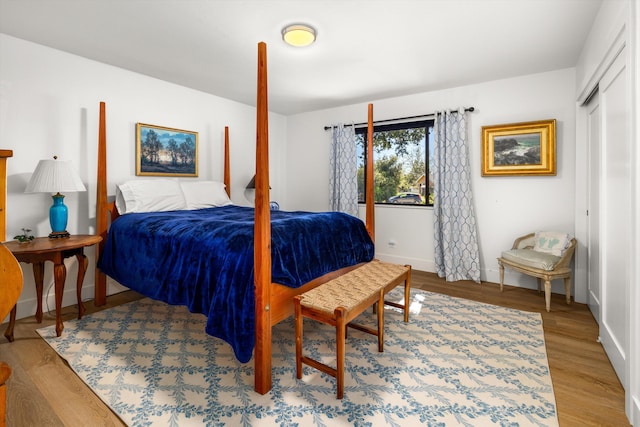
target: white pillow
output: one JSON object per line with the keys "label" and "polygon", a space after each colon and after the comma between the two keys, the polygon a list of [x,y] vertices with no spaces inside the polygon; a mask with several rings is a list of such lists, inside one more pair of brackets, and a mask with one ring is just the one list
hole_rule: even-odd
{"label": "white pillow", "polygon": [[196,209],[225,206],[233,203],[226,193],[224,183],[213,181],[180,181],[180,185],[182,189],[185,198],[187,209],[191,210]]}
{"label": "white pillow", "polygon": [[572,236],[568,233],[548,231],[537,231],[535,234],[534,250],[539,252],[548,253],[557,256],[561,256],[564,252],[571,244]]}
{"label": "white pillow", "polygon": [[186,208],[186,204],[184,196],[178,181],[169,179],[148,179],[144,180],[132,180],[116,186],[116,206],[120,214],[139,212],[151,212],[177,210],[182,210]]}

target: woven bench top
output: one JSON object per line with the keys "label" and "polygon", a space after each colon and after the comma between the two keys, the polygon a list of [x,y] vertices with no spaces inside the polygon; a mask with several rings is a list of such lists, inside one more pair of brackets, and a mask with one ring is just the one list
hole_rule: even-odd
{"label": "woven bench top", "polygon": [[410,269],[406,266],[382,262],[378,260],[374,260],[303,294],[300,300],[302,306],[319,310],[332,314],[337,307],[343,307],[348,311],[363,301],[378,293],[392,281],[400,277]]}

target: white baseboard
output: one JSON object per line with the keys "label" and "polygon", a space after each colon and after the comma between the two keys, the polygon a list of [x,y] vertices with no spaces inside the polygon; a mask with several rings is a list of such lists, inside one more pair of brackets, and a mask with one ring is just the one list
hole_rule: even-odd
{"label": "white baseboard", "polygon": [[[435,273],[436,269],[434,260],[417,259],[398,256],[387,253],[376,253],[376,258],[388,262],[399,264],[409,264],[416,270]],[[505,285],[537,290],[537,281],[534,277],[527,276],[509,269],[505,269],[504,280]],[[488,282],[499,284],[500,280],[499,269],[483,269],[481,272],[481,280]],[[564,284],[562,280],[557,280],[552,282],[552,293],[564,294]]]}
{"label": "white baseboard", "polygon": [[432,260],[416,259],[396,256],[391,254],[376,253],[376,258],[382,261],[398,264],[405,265],[411,265],[412,269],[429,272],[435,272],[435,265]]}
{"label": "white baseboard", "polygon": [[[37,308],[37,298],[34,297],[30,298],[18,300],[16,312],[16,318],[21,319],[35,315]],[[51,316],[51,318],[55,318],[55,296],[53,286],[43,289],[43,299],[42,303],[43,317]],[[62,301],[62,308],[72,306],[77,304],[76,291],[75,286],[69,286],[69,289],[64,290]],[[92,300],[94,296],[94,284],[88,284],[83,286],[82,291],[82,301]],[[2,323],[9,321],[9,316]]]}
{"label": "white baseboard", "polygon": [[[32,298],[20,299],[17,304],[16,319],[21,319],[35,315],[37,308],[37,297],[30,297]],[[53,284],[43,289],[43,301],[42,303],[43,317],[51,316],[51,318],[55,318],[55,297]],[[75,282],[72,286],[66,286],[63,294],[62,303],[62,308],[77,305]],[[95,283],[84,284],[82,288],[82,301],[89,301],[94,299],[95,295]],[[129,289],[111,279],[107,278],[107,295],[112,295]],[[1,323],[6,323],[10,320],[8,315]]]}

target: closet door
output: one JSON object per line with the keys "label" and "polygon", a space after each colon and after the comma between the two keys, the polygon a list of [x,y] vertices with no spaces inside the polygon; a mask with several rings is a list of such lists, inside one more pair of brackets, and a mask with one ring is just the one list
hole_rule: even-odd
{"label": "closet door", "polygon": [[601,147],[601,112],[599,100],[599,93],[596,91],[587,104],[588,142],[588,202],[587,225],[587,240],[586,244],[588,269],[587,278],[587,286],[588,290],[587,301],[590,309],[597,322],[601,324],[601,294],[600,283],[601,279],[600,254],[600,179],[602,152]]}
{"label": "closet door", "polygon": [[629,353],[629,312],[630,262],[631,238],[630,234],[631,220],[631,169],[630,125],[629,74],[624,48],[599,82],[602,134],[602,161],[600,202],[600,257],[601,263],[600,286],[601,292],[600,337],[605,350],[624,388],[628,388],[625,362],[626,358]]}

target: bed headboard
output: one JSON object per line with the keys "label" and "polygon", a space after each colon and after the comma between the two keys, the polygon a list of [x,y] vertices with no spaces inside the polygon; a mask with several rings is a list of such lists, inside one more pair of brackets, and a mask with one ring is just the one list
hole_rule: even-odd
{"label": "bed headboard", "polygon": [[7,186],[6,167],[6,162],[7,158],[14,156],[12,150],[4,149],[0,149],[0,242],[5,241],[6,235],[6,190]]}

